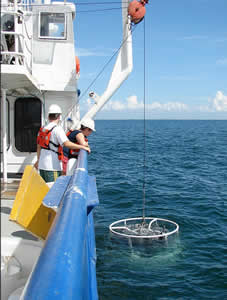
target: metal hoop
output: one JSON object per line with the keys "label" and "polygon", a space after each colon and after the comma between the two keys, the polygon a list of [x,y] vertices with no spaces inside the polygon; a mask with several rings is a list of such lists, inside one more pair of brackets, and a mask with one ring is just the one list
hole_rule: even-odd
{"label": "metal hoop", "polygon": [[[114,222],[109,226],[109,230],[114,234],[124,237],[128,238],[143,239],[159,239],[166,238],[171,235],[179,231],[179,225],[171,220],[159,218],[148,217],[142,218],[144,217],[139,217],[137,218],[131,218],[119,220]],[[156,225],[161,222],[161,226],[158,225],[156,229],[152,229],[152,225],[155,224],[156,222]],[[148,225],[146,221],[150,221]],[[146,231],[146,235],[142,234]],[[135,221],[141,221],[136,223],[135,222]],[[174,227],[169,229],[168,228],[168,227]]]}

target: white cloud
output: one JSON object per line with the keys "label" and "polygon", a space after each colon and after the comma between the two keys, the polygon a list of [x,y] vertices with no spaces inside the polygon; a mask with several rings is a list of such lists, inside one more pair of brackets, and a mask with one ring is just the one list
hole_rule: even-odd
{"label": "white cloud", "polygon": [[219,90],[216,94],[215,98],[212,101],[212,107],[215,111],[224,112],[222,111],[227,111],[227,96],[226,96],[220,91]]}
{"label": "white cloud", "polygon": [[[227,111],[227,96],[222,93],[224,92],[218,91],[213,99],[208,99],[208,103],[203,105],[190,106],[182,102],[172,102],[162,103],[157,101],[150,103],[146,103],[146,110],[148,111],[182,112],[196,111],[205,112],[223,112]],[[144,107],[143,101],[138,101],[137,95],[133,95],[129,97],[124,101],[111,100],[106,103],[102,109],[102,111],[131,111],[135,110],[142,111]],[[93,105],[94,101],[88,98],[86,102],[87,110]]]}
{"label": "white cloud", "polygon": [[142,102],[138,102],[137,97],[138,96],[131,96],[126,99],[126,103],[121,102],[123,101],[119,101],[115,100],[115,101],[110,100],[103,108],[103,110],[108,111],[115,110],[113,111],[118,111],[131,110],[142,109],[143,108],[143,104]]}
{"label": "white cloud", "polygon": [[198,110],[201,112],[208,112],[212,113],[217,112],[223,112],[227,111],[227,96],[226,96],[220,91],[218,91],[213,99],[209,99],[208,102],[209,103],[205,105],[201,105],[199,106],[194,108],[194,110]]}
{"label": "white cloud", "polygon": [[226,42],[227,40],[227,38],[225,37],[221,37],[223,38],[219,38],[215,41],[221,43],[223,42]]}
{"label": "white cloud", "polygon": [[108,101],[102,109],[102,111],[112,111],[112,110],[116,111],[120,111],[125,110],[125,104],[124,104],[119,101],[115,101],[109,100],[111,101]]}
{"label": "white cloud", "polygon": [[219,65],[227,65],[227,58],[225,58],[217,60],[217,62],[215,62]]}
{"label": "white cloud", "polygon": [[135,96],[131,96],[127,98],[127,108],[132,110],[139,109],[143,109],[144,105],[142,102],[138,102],[137,97],[138,96],[133,95]]}
{"label": "white cloud", "polygon": [[194,108],[194,110],[197,110],[201,112],[212,112],[213,111],[212,106],[208,104],[209,105],[199,105],[197,109],[197,107]]}
{"label": "white cloud", "polygon": [[[117,111],[124,111],[141,110],[145,107],[144,106],[143,102],[139,102],[137,98],[138,97],[134,95],[132,96],[131,96],[126,99],[126,103],[124,103],[120,101],[110,101],[103,107],[103,111],[112,111],[110,110]],[[188,111],[189,109],[187,105],[183,103],[179,102],[170,102],[162,104],[163,103],[158,102],[154,102],[150,104],[146,104],[146,108],[148,112],[149,110],[166,111],[179,111]]]}
{"label": "white cloud", "polygon": [[150,110],[168,111],[179,111],[177,112],[184,111],[188,111],[189,109],[188,105],[185,104],[180,102],[169,102],[162,104],[158,102],[153,102],[149,107]]}
{"label": "white cloud", "polygon": [[123,105],[121,102],[117,101],[116,102],[112,102],[110,108],[110,110],[120,111],[125,109],[124,103]]}
{"label": "white cloud", "polygon": [[163,80],[174,81],[189,81],[198,80],[198,77],[186,76],[181,75],[177,76],[171,76],[173,75],[167,76],[164,75],[164,76],[159,77]]}
{"label": "white cloud", "polygon": [[[213,116],[217,118],[219,116],[223,116],[223,113],[227,112],[227,96],[221,91],[217,91],[215,97],[208,99],[206,103],[202,104],[190,104],[188,105],[182,102],[175,101],[163,103],[157,101],[150,103],[146,103],[146,113],[153,112],[159,114],[167,113],[170,117],[173,116],[179,115],[188,117],[190,113],[192,117],[199,114],[209,116],[209,117]],[[102,112],[105,113],[113,112],[123,113],[127,118],[130,113],[135,113],[142,118],[144,106],[143,101],[138,101],[137,95],[133,95],[122,101],[115,100],[111,100],[107,102],[102,109]],[[83,108],[87,111],[94,105],[94,101],[89,98],[86,102],[86,107]]]}
{"label": "white cloud", "polygon": [[186,36],[181,39],[185,40],[201,40],[208,39],[208,36],[198,35],[193,35],[189,36]]}
{"label": "white cloud", "polygon": [[77,56],[80,57],[88,57],[92,56],[97,57],[102,57],[111,56],[109,55],[113,54],[113,51],[115,50],[105,49],[105,51],[96,49],[91,49],[77,48],[76,51]]}
{"label": "white cloud", "polygon": [[204,105],[192,106],[190,106],[182,102],[166,102],[168,103],[152,102],[154,103],[148,105],[148,110],[155,110],[161,112],[161,111],[174,112],[188,112],[192,111],[209,112],[223,112],[227,111],[227,96],[222,93],[224,92],[218,91],[216,94],[215,98],[208,100],[208,103]]}

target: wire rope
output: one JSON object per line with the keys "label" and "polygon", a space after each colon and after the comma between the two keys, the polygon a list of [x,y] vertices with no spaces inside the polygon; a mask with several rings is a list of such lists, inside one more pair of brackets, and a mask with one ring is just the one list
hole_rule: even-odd
{"label": "wire rope", "polygon": [[145,219],[146,200],[146,79],[146,38],[145,21],[145,17],[144,19],[144,46],[143,44],[144,50],[144,64],[143,68],[144,70],[143,79],[144,83],[143,90],[144,95],[143,96],[144,103],[143,116],[144,130],[143,135],[144,133],[144,142],[143,169],[143,202],[142,209],[143,223]]}
{"label": "wire rope", "polygon": [[[115,2],[84,2],[86,3],[78,2],[78,4],[75,0],[70,2],[70,1],[65,3],[66,6],[68,3],[72,3],[76,5],[77,6],[82,6],[83,4],[83,7],[88,6],[92,6],[101,5],[105,6],[105,5],[109,6],[109,5],[122,5],[122,3],[121,1]],[[47,7],[51,7],[54,5],[51,3],[49,4],[45,3],[47,4],[33,3],[35,2],[27,4],[28,3],[18,3],[18,8],[23,7],[41,7],[44,5]],[[107,9],[105,8],[97,10],[96,9],[92,10],[93,9],[86,11],[77,11],[77,13],[80,12],[93,12],[100,11],[111,10],[122,9],[122,7],[120,6],[119,8],[117,7],[109,8]],[[8,4],[4,4],[0,6],[3,7],[9,7],[9,5]],[[128,1],[124,1],[123,4],[125,4],[127,8],[128,6]]]}
{"label": "wire rope", "polygon": [[97,12],[110,11],[115,10],[119,10],[123,9],[120,7],[116,7],[118,8],[108,8],[102,9],[88,10],[78,10],[77,13],[82,13]]}
{"label": "wire rope", "polygon": [[[121,1],[109,2],[85,2],[81,3],[83,2],[78,2],[74,1],[75,5],[98,5],[109,4],[107,5],[112,4],[121,4],[122,2]],[[124,1],[123,3],[124,3],[128,4],[128,1]]]}

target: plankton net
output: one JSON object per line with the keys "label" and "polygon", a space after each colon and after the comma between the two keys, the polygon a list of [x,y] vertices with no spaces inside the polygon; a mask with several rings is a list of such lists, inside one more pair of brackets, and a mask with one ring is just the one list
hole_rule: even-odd
{"label": "plankton net", "polygon": [[127,238],[134,239],[142,241],[143,240],[156,239],[157,240],[163,239],[167,239],[171,235],[177,233],[179,229],[179,225],[171,220],[154,217],[146,217],[145,214],[146,199],[145,194],[146,156],[146,114],[145,107],[146,109],[145,100],[145,68],[146,64],[145,59],[145,48],[146,50],[145,41],[145,18],[144,21],[144,106],[144,152],[143,177],[143,216],[141,217],[124,219],[113,222],[109,227],[110,232],[117,236]]}
{"label": "plankton net", "polygon": [[109,226],[109,230],[114,234],[123,237],[127,238],[140,239],[167,239],[171,235],[177,232],[179,228],[178,224],[172,221],[166,219],[151,217],[139,217],[135,218],[131,218],[119,220],[114,222]]}

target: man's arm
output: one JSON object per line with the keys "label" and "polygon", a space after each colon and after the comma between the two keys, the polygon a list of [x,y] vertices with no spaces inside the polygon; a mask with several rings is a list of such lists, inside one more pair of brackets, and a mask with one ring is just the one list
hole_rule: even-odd
{"label": "man's arm", "polygon": [[63,145],[63,146],[73,150],[82,149],[83,149],[89,152],[90,153],[91,151],[89,147],[87,146],[76,144],[71,142],[71,141],[68,140],[64,142]]}
{"label": "man's arm", "polygon": [[34,165],[35,168],[38,169],[39,158],[40,156],[41,147],[38,143],[37,145],[37,160],[35,164]]}

